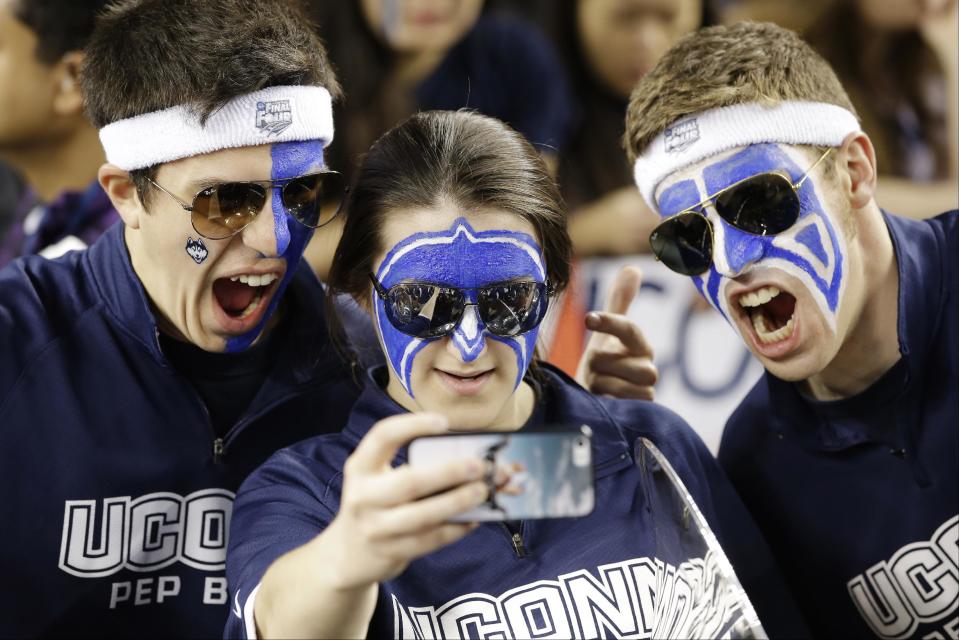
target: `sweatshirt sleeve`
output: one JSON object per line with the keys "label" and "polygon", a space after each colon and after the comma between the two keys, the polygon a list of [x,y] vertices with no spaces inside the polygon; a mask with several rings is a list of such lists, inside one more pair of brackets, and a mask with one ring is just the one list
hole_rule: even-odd
{"label": "sweatshirt sleeve", "polygon": [[256,592],[263,576],[271,564],[282,555],[310,541],[325,529],[335,516],[339,495],[326,476],[340,477],[337,473],[323,473],[323,466],[315,460],[288,449],[275,454],[243,483],[235,499],[230,531],[226,570],[231,599],[231,609],[224,631],[225,638],[256,638],[256,630],[253,614]]}

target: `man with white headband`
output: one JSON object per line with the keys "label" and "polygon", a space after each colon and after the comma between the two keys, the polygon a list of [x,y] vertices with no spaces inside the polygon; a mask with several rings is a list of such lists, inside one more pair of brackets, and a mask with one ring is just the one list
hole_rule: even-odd
{"label": "man with white headband", "polygon": [[88,47],[81,79],[90,117],[99,131],[107,159],[98,180],[123,220],[89,249],[51,262],[31,256],[0,272],[0,467],[7,478],[0,493],[0,562],[9,586],[0,602],[4,635],[220,636],[229,610],[224,565],[233,496],[243,478],[275,450],[311,435],[341,429],[357,392],[345,366],[330,349],[323,287],[300,257],[314,230],[330,217],[320,207],[334,181],[323,155],[334,136],[330,102],[340,91],[314,27],[284,0],[133,0],[114,5],[100,21]]}
{"label": "man with white headband", "polygon": [[[0,466],[6,476],[0,495],[0,563],[10,586],[0,603],[5,635],[220,636],[229,608],[224,563],[234,493],[247,474],[276,450],[308,437],[341,428],[358,393],[348,367],[334,352],[324,314],[325,291],[301,257],[313,231],[332,218],[336,179],[323,157],[334,136],[330,102],[341,92],[313,26],[286,0],[123,0],[103,15],[86,51],[81,80],[88,114],[99,131],[108,162],[99,169],[98,182],[123,220],[88,249],[52,261],[21,257],[0,273]],[[637,328],[619,314],[604,314],[601,341],[589,350],[598,364],[587,358],[591,376],[622,377],[623,395],[647,395],[655,372]]]}
{"label": "man with white headband", "polygon": [[651,235],[652,250],[667,267],[687,276],[739,334],[767,371],[728,422],[718,456],[763,531],[817,637],[953,638],[959,630],[959,393],[959,213],[953,211],[920,223],[883,212],[875,200],[876,168],[873,150],[841,85],[828,65],[793,33],[769,24],[745,23],[701,30],[679,42],[637,86],[628,109],[626,141],[641,194],[663,220]]}

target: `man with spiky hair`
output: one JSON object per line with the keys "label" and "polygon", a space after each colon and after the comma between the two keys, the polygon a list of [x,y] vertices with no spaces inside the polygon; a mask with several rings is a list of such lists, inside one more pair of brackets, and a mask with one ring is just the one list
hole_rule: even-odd
{"label": "man with spiky hair", "polygon": [[108,161],[99,168],[98,184],[122,219],[89,248],[52,261],[33,256],[18,259],[0,273],[0,467],[7,478],[0,493],[0,563],[10,586],[0,603],[4,635],[220,636],[228,610],[224,562],[233,495],[243,478],[272,452],[307,436],[341,427],[357,392],[347,370],[329,347],[323,287],[300,257],[315,227],[322,225],[320,204],[332,179],[323,156],[333,137],[331,106],[340,89],[312,25],[286,0],[130,0],[108,7],[89,42],[79,80]]}
{"label": "man with spiky hair", "polygon": [[883,212],[875,200],[876,164],[872,145],[832,68],[795,34],[770,24],[743,23],[700,30],[677,43],[637,85],[628,108],[626,142],[638,186],[648,204],[664,218],[649,238],[654,252],[672,270],[691,277],[700,292],[733,326],[767,371],[726,424],[718,457],[767,538],[817,637],[955,637],[959,626],[959,393],[959,211],[918,222]]}
{"label": "man with spiky hair", "polygon": [[83,58],[82,50],[93,30],[95,18],[108,0],[0,0],[0,159],[19,174],[24,183],[14,190],[5,184],[6,167],[0,167],[0,193],[12,199],[0,204],[0,268],[19,255],[39,253],[51,257],[89,245],[119,219],[109,200],[97,184],[96,173],[104,158],[96,131],[84,115],[79,79]]}

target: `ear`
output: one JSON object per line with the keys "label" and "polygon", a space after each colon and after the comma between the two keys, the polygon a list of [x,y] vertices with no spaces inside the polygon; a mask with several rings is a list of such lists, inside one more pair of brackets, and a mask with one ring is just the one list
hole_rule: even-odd
{"label": "ear", "polygon": [[135,186],[128,172],[110,163],[106,163],[101,166],[98,172],[98,181],[110,199],[113,205],[128,228],[139,229],[140,216],[146,213],[141,203]]}
{"label": "ear", "polygon": [[83,97],[79,83],[80,70],[84,57],[83,53],[79,51],[72,51],[65,54],[56,65],[54,71],[54,86],[53,109],[56,114],[64,116],[83,115]]}
{"label": "ear", "polygon": [[858,132],[847,135],[840,148],[837,160],[843,189],[851,205],[855,209],[863,208],[873,200],[875,194],[877,178],[875,152],[870,139],[865,133]]}

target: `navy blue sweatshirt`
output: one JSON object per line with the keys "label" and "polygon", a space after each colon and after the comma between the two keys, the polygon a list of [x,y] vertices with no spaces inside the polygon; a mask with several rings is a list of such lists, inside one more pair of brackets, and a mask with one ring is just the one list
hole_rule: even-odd
{"label": "navy blue sweatshirt", "polygon": [[86,252],[74,252],[52,262],[35,256],[16,261],[0,272],[0,469],[5,481],[0,486],[0,559],[5,587],[0,603],[3,636],[72,635],[219,636],[228,612],[224,565],[233,494],[246,475],[280,447],[342,426],[359,391],[329,347],[324,320],[322,286],[305,265],[300,267],[286,293],[281,352],[256,397],[237,400],[250,406],[223,438],[216,438],[201,397],[164,357],[147,297],[131,266],[123,237],[123,225],[116,225]]}
{"label": "navy blue sweatshirt", "polygon": [[869,388],[852,398],[821,403],[804,396],[794,385],[765,374],[730,419],[723,434],[719,460],[764,533],[816,635],[823,637],[905,637],[956,638],[959,630],[959,373],[959,212],[954,211],[930,220],[916,221],[886,215],[885,219],[894,245],[899,274],[898,331],[901,359]]}
{"label": "navy blue sweatshirt", "polygon": [[[712,456],[686,423],[670,411],[653,403],[596,398],[550,366],[543,366],[544,377],[537,410],[526,429],[555,424],[589,425],[593,432],[593,458],[596,487],[595,511],[582,518],[525,521],[519,525],[520,545],[504,523],[486,523],[458,542],[412,562],[401,576],[382,583],[368,637],[589,637],[608,632],[620,636],[662,634],[673,628],[667,620],[682,608],[683,556],[677,552],[676,524],[663,511],[651,509],[650,490],[633,461],[633,446],[640,437],[648,438],[666,455],[715,531],[769,632],[789,637],[803,630],[763,540]],[[342,434],[316,437],[280,452],[250,476],[237,494],[227,566],[234,609],[226,628],[228,638],[252,635],[253,594],[267,568],[279,556],[310,541],[330,524],[338,509],[345,460],[376,421],[404,411],[373,382],[368,382]]]}

